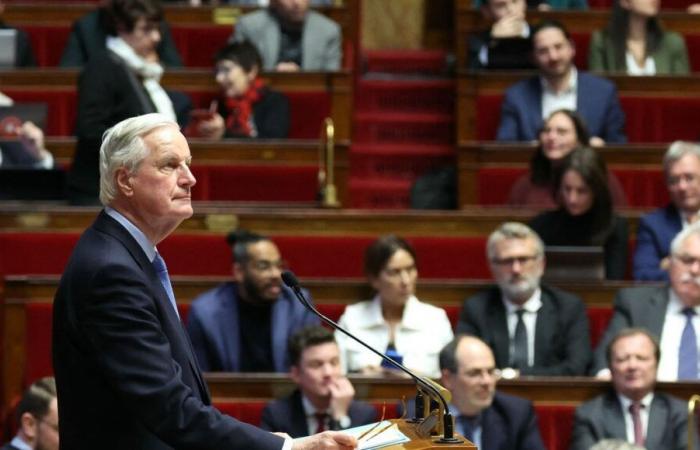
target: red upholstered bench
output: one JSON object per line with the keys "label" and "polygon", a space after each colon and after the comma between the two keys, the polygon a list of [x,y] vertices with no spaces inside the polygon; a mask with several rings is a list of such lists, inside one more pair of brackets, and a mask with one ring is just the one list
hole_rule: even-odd
{"label": "red upholstered bench", "polygon": [[571,405],[535,405],[535,411],[538,417],[539,427],[544,443],[548,450],[564,450],[568,449],[573,425],[573,419],[575,410],[575,406]]}

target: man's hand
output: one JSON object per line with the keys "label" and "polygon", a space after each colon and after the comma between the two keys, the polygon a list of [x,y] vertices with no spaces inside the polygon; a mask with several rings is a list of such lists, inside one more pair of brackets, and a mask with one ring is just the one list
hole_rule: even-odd
{"label": "man's hand", "polygon": [[299,65],[293,62],[279,62],[276,66],[276,70],[282,72],[298,72],[302,69],[300,69]]}
{"label": "man's hand", "polygon": [[526,24],[525,18],[518,15],[513,15],[511,16],[507,16],[494,23],[491,29],[491,37],[496,38],[503,38],[522,37]]}
{"label": "man's hand", "polygon": [[330,384],[329,387],[331,396],[330,403],[330,408],[333,419],[337,421],[348,415],[349,406],[353,400],[355,392],[351,382],[345,377],[339,377]]}
{"label": "man's hand", "polygon": [[19,137],[25,148],[36,160],[42,160],[49,156],[50,156],[44,146],[44,134],[42,130],[30,121],[25,121],[19,131]]}
{"label": "man's hand", "polygon": [[206,120],[202,120],[197,126],[197,130],[200,136],[204,138],[213,139],[220,139],[224,136],[225,132],[225,125],[223,117],[217,113],[213,113],[210,119]]}
{"label": "man's hand", "polygon": [[301,439],[296,440],[291,448],[294,450],[349,450],[357,448],[357,440],[352,436],[335,431],[326,431],[324,432]]}

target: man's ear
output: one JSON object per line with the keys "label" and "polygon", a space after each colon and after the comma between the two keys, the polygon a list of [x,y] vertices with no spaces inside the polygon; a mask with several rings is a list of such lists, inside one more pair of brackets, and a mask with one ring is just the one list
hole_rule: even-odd
{"label": "man's ear", "polygon": [[116,170],[115,176],[117,189],[124,195],[127,197],[131,197],[133,194],[132,178],[129,172],[126,168],[122,167]]}
{"label": "man's ear", "polygon": [[451,378],[453,374],[449,370],[445,369],[442,369],[441,372],[441,380],[440,380],[442,385],[449,390],[452,390],[452,380]]}
{"label": "man's ear", "polygon": [[241,263],[235,262],[234,262],[232,266],[232,273],[233,277],[236,282],[242,282],[245,276],[243,267]]}
{"label": "man's ear", "polygon": [[300,377],[300,372],[298,366],[294,365],[290,365],[290,378],[297,384],[299,383]]}
{"label": "man's ear", "polygon": [[19,426],[21,431],[25,437],[32,439],[36,438],[36,433],[38,422],[36,418],[29,412],[24,412],[20,418]]}

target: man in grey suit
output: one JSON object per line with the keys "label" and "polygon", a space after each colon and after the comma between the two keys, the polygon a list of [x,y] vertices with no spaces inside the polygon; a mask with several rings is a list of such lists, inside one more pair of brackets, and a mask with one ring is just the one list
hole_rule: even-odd
{"label": "man in grey suit", "polygon": [[660,392],[655,392],[656,372],[660,358],[660,352],[658,342],[655,337],[643,328],[628,328],[620,331],[607,346],[607,357],[612,376],[612,390],[580,405],[576,410],[570,450],[588,450],[599,440],[609,438],[618,438],[648,449],[685,450],[687,445],[687,410],[685,402]]}
{"label": "man in grey suit", "polygon": [[643,327],[660,340],[661,356],[659,363],[657,378],[664,381],[674,381],[680,379],[698,379],[699,356],[697,338],[700,334],[700,222],[687,227],[672,240],[669,267],[670,284],[658,287],[637,287],[620,290],[615,299],[613,316],[594,356],[593,373],[600,378],[609,378],[609,371],[606,367],[605,352],[608,344],[621,329],[629,327]]}
{"label": "man in grey suit", "polygon": [[584,375],[591,358],[588,322],[584,304],[579,298],[571,294],[539,283],[545,268],[544,247],[540,238],[532,229],[521,223],[510,222],[502,225],[490,235],[487,244],[487,254],[491,270],[497,285],[480,292],[465,301],[457,327],[457,332],[478,336],[486,342],[493,350],[498,368],[502,369],[504,378],[511,378],[520,374],[529,375]]}
{"label": "man in grey suit", "polygon": [[268,8],[243,15],[235,25],[235,29],[231,41],[239,41],[248,40],[256,46],[263,60],[263,70],[292,71],[339,71],[341,59],[341,32],[338,24],[319,13],[309,10],[309,0],[270,0]]}

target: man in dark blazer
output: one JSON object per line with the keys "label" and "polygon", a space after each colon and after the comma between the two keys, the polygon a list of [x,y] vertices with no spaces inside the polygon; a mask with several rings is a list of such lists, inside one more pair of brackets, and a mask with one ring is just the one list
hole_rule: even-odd
{"label": "man in dark blazer", "polygon": [[[282,258],[277,247],[270,238],[242,230],[229,233],[228,240],[233,252],[233,282],[227,282],[197,297],[193,302],[188,315],[187,329],[202,371],[253,372],[287,372],[289,368],[287,345],[289,338],[298,330],[319,323],[319,318],[301,304],[290,289],[281,283]],[[306,291],[307,298],[312,298]]]}
{"label": "man in dark blazer", "polygon": [[496,367],[492,351],[482,340],[471,336],[459,335],[440,352],[441,384],[453,393],[450,409],[455,419],[456,431],[475,443],[480,450],[541,450],[545,448],[540,435],[533,406],[530,401],[496,391],[496,385],[501,373]]}
{"label": "man in dark blazer", "polygon": [[192,215],[191,190],[196,181],[190,170],[191,154],[188,145],[177,124],[160,114],[150,114],[121,121],[106,133],[100,152],[100,198],[105,208],[78,241],[64,271],[54,300],[53,333],[53,360],[58,396],[61,447],[69,449],[218,449],[248,449],[273,450],[319,446],[327,448],[352,448],[354,438],[331,432],[294,442],[223,415],[212,406],[209,392],[179,317],[166,266],[156,246],[184,220]]}
{"label": "man in dark blazer", "polygon": [[[670,284],[662,286],[646,286],[623,289],[617,293],[613,306],[614,310],[613,315],[594,355],[593,374],[601,378],[609,378],[609,372],[607,368],[606,351],[609,344],[621,329],[632,327],[643,327],[660,340],[661,356],[656,378],[663,381],[674,381],[678,379],[697,379],[700,375],[697,366],[692,374],[682,373],[679,369],[679,361],[689,356],[680,357],[684,330],[700,336],[700,265],[696,263],[700,260],[700,221],[684,229],[672,241],[669,262]],[[697,348],[692,352],[696,358],[700,358]]]}
{"label": "man in dark blazer", "polygon": [[654,390],[660,353],[658,342],[654,336],[643,328],[628,328],[620,331],[609,344],[607,351],[608,364],[612,375],[612,390],[580,405],[576,410],[570,450],[589,450],[597,441],[608,438],[618,438],[648,449],[683,450],[687,449],[687,406],[685,402],[663,393]]}
{"label": "man in dark blazer", "polygon": [[46,377],[33,382],[23,395],[16,407],[15,413],[17,428],[17,433],[11,441],[0,448],[0,450],[59,450],[58,412],[55,380],[51,377]]}
{"label": "man in dark blazer", "polygon": [[501,110],[501,119],[497,133],[497,140],[506,141],[536,141],[543,124],[543,119],[557,109],[565,108],[574,110],[584,118],[593,143],[614,142],[626,142],[624,127],[625,117],[620,105],[615,86],[608,80],[585,73],[577,71],[573,64],[575,52],[574,45],[567,30],[559,23],[547,20],[536,27],[532,33],[534,61],[540,72],[539,76],[528,78],[517,83],[506,91]]}
{"label": "man in dark blazer", "polygon": [[291,363],[290,376],[298,386],[289,396],[268,403],[262,413],[261,427],[267,430],[286,433],[295,438],[307,436],[321,430],[339,430],[371,423],[376,420],[376,409],[369,404],[354,400],[354,389],[351,383],[341,372],[339,349],[332,332],[322,326],[311,326],[301,330],[291,337],[289,343],[289,359]]}
{"label": "man in dark blazer", "polygon": [[591,356],[588,321],[584,304],[577,296],[539,283],[545,268],[543,243],[535,232],[522,223],[504,223],[490,235],[487,245],[487,252],[491,270],[497,285],[480,292],[465,301],[457,326],[457,332],[478,336],[490,346],[494,353],[497,367],[504,370],[505,378],[519,375],[582,375],[586,373]]}
{"label": "man in dark blazer", "polygon": [[668,281],[668,258],[671,241],[684,227],[696,221],[700,212],[700,146],[692,142],[676,141],[670,145],[664,157],[663,163],[670,203],[665,207],[657,209],[641,217],[638,226],[633,264],[633,273],[636,280]]}

